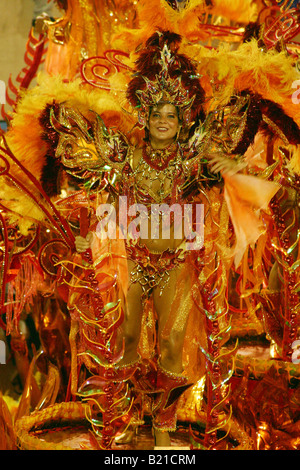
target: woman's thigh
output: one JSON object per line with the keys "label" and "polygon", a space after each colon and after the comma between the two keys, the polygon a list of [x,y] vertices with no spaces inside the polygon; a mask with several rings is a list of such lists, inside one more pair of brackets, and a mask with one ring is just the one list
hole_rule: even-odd
{"label": "woman's thigh", "polygon": [[175,321],[176,316],[180,314],[180,311],[172,311],[171,313],[172,306],[175,296],[178,292],[178,288],[180,288],[181,296],[181,301],[177,304],[180,310],[181,305],[185,300],[190,290],[189,277],[185,276],[183,278],[183,273],[184,265],[180,264],[179,266],[173,269],[168,272],[168,281],[164,288],[160,290],[160,286],[156,287],[153,291],[153,298],[156,311],[158,318],[159,325],[159,329],[162,331],[168,319],[170,314]]}
{"label": "woman's thigh", "polygon": [[[153,291],[154,298],[153,298],[158,320],[158,342],[161,355],[167,357],[171,360],[176,361],[176,357],[180,361],[184,340],[188,318],[188,316],[185,312],[186,308],[184,305],[190,290],[189,278],[182,275],[183,265],[181,265],[169,272],[169,279],[167,284],[161,292],[159,286]],[[178,292],[178,288],[180,291],[174,306],[174,299]],[[165,328],[168,321],[168,328]],[[176,328],[171,325],[177,325]]]}
{"label": "woman's thigh", "polygon": [[[143,308],[142,294],[143,294],[142,288],[139,282],[135,282],[133,283],[129,283],[129,285],[126,297],[124,304],[124,314],[123,333],[125,338],[131,338],[132,342],[136,337],[137,343],[139,338],[141,329],[141,324]],[[133,261],[129,260],[128,261],[129,280],[131,271],[135,268],[136,265]]]}

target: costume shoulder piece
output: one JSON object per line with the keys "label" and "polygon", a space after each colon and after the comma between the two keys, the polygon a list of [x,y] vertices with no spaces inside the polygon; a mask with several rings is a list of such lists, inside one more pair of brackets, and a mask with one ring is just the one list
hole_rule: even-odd
{"label": "costume shoulder piece", "polygon": [[59,107],[56,114],[54,108],[51,109],[50,116],[50,124],[59,136],[58,143],[55,154],[66,168],[95,171],[106,168],[122,169],[125,163],[129,145],[125,136],[119,131],[115,132],[105,126],[103,119],[97,113],[93,113],[93,120],[88,120],[77,110],[62,104]]}

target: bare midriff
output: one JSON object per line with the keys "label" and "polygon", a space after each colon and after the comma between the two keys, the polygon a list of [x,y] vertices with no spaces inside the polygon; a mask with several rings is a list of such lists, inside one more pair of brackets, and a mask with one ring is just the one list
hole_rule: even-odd
{"label": "bare midriff", "polygon": [[[171,185],[172,181],[168,178],[165,178],[164,185],[163,184],[164,194],[169,195],[162,200],[160,195],[161,185],[160,181],[153,181],[150,189],[149,181],[146,179],[139,180],[139,186],[135,188],[136,192],[144,195],[144,199],[138,201],[142,203],[144,202],[148,209],[148,237],[139,237],[139,243],[144,245],[153,253],[159,253],[168,249],[175,250],[181,245],[184,239],[184,231],[183,218],[182,222],[181,232],[175,231],[174,223],[171,219],[170,214],[160,214],[158,218],[157,214],[154,220],[159,220],[159,224],[155,232],[156,234],[155,239],[151,231],[152,211],[153,205],[157,205],[168,204],[172,189]],[[132,168],[134,170],[139,161],[142,157],[142,149],[138,149],[133,152]],[[163,226],[168,228],[167,234],[163,230]],[[153,169],[152,173],[155,174],[155,170]]]}

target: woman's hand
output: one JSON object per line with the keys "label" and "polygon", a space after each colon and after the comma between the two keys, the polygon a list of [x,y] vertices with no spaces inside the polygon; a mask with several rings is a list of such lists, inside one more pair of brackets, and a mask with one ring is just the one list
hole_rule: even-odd
{"label": "woman's hand", "polygon": [[89,232],[86,238],[85,238],[81,236],[76,236],[75,239],[75,244],[76,250],[78,253],[82,253],[89,249],[91,246],[93,236],[93,232]]}

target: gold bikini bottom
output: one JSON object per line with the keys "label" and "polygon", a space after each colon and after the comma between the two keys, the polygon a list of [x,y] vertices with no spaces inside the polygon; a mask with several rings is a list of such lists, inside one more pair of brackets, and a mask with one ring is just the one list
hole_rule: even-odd
{"label": "gold bikini bottom", "polygon": [[130,274],[130,282],[134,283],[138,282],[141,286],[143,290],[143,294],[147,296],[151,293],[153,289],[159,287],[161,295],[164,288],[167,284],[169,279],[169,272],[184,263],[187,253],[184,249],[178,248],[174,250],[168,249],[161,252],[152,252],[146,245],[135,243],[130,240],[126,242],[126,250],[128,258],[136,264]]}

